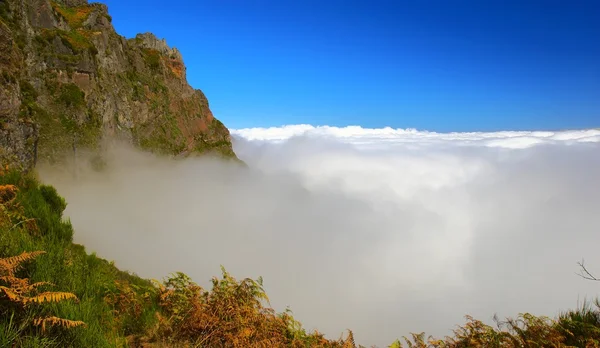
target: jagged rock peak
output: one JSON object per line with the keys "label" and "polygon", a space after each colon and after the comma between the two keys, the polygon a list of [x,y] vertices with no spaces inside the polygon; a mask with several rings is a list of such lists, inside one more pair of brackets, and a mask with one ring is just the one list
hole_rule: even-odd
{"label": "jagged rock peak", "polygon": [[153,49],[158,51],[162,54],[171,58],[179,60],[183,60],[180,52],[177,48],[173,48],[169,47],[165,39],[159,39],[152,33],[147,32],[145,33],[136,34],[135,41],[139,46],[149,49]]}
{"label": "jagged rock peak", "polygon": [[88,1],[86,0],[56,0],[56,2],[65,6],[72,7],[84,6],[88,4]]}

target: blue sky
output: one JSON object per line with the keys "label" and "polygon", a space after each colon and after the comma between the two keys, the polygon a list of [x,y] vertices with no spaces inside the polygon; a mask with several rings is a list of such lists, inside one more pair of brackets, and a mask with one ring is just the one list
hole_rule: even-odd
{"label": "blue sky", "polygon": [[230,128],[264,127],[304,123],[316,125],[410,128],[439,131],[546,130],[600,127],[600,1],[426,0],[401,1],[285,0],[142,1],[101,0],[108,5],[117,31],[128,38],[149,31],[181,50],[188,70],[188,80],[193,87],[202,89],[207,96],[214,114]]}

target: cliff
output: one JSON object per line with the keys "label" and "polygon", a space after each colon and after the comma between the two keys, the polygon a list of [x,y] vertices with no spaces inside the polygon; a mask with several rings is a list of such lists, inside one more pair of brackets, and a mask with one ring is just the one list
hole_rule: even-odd
{"label": "cliff", "polygon": [[141,34],[129,40],[115,33],[106,5],[95,3],[90,4],[85,0],[0,0],[0,160],[28,169],[38,161],[59,162],[66,156],[83,149],[98,149],[106,138],[125,138],[142,148],[163,154],[182,155],[211,153],[235,159],[228,129],[212,115],[206,96],[199,90],[193,89],[186,81],[186,69],[179,51],[149,33]]}

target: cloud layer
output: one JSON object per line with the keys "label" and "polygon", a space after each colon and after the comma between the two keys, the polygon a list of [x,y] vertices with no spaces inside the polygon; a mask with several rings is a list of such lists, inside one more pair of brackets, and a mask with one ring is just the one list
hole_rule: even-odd
{"label": "cloud layer", "polygon": [[415,129],[394,129],[389,127],[378,129],[363,128],[359,126],[338,127],[302,125],[289,125],[281,127],[261,128],[252,128],[232,130],[232,134],[236,135],[248,140],[272,141],[283,141],[293,137],[301,136],[317,138],[335,138],[339,141],[364,147],[373,146],[380,148],[394,144],[414,144],[420,147],[446,143],[463,146],[468,145],[494,147],[514,149],[525,148],[541,144],[571,144],[585,142],[600,142],[600,129],[564,131],[559,132],[543,131],[516,131],[453,133],[441,133],[425,131],[419,131]]}
{"label": "cloud layer", "polygon": [[108,174],[99,175],[79,168],[76,181],[70,174],[41,167],[42,179],[55,185],[68,201],[67,211],[76,230],[75,239],[100,255],[145,277],[161,278],[174,271],[184,271],[204,286],[223,264],[236,278],[263,276],[272,303],[279,312],[289,306],[308,329],[316,328],[334,338],[350,327],[361,344],[384,346],[409,331],[445,335],[468,314],[488,322],[493,315],[512,316],[522,312],[551,316],[597,294],[598,285],[576,277],[576,262],[584,258],[591,268],[600,271],[599,243],[600,209],[600,131],[461,133],[444,134],[409,130],[316,127],[301,125],[278,128],[233,130],[235,151],[249,165],[249,169],[205,159],[168,160],[141,153],[121,145],[111,148]]}

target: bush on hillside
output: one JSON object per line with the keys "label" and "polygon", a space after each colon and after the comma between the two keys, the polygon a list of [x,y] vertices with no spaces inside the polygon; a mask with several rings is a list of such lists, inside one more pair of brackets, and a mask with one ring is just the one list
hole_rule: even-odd
{"label": "bush on hillside", "polygon": [[[152,282],[118,269],[111,263],[85,251],[85,247],[72,243],[73,230],[70,223],[62,218],[66,203],[53,187],[42,185],[32,176],[2,169],[0,173],[0,346],[65,347],[182,346],[198,345],[209,347],[333,347],[356,348],[352,332],[337,340],[327,339],[318,331],[307,333],[289,311],[277,314],[270,306],[260,278],[236,280],[223,267],[222,278],[213,278],[211,290],[203,289],[183,273],[176,273],[162,282]],[[522,314],[515,319],[497,320],[495,327],[469,317],[466,324],[457,328],[451,337],[435,339],[422,333],[394,342],[390,347],[448,347],[600,347],[600,304],[596,302],[564,313],[555,319]],[[44,256],[18,270],[27,261],[39,255],[35,250],[45,250]],[[62,292],[45,291],[49,281]]]}

